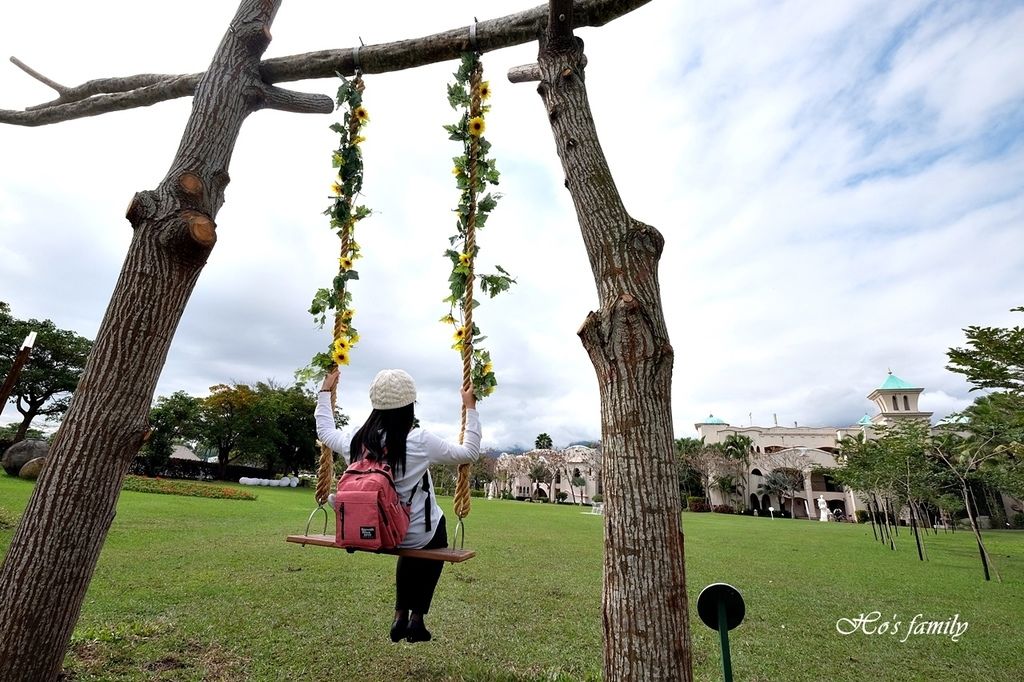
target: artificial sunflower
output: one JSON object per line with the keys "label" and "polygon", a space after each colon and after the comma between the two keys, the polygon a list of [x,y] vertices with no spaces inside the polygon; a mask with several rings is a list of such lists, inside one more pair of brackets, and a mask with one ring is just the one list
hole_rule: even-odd
{"label": "artificial sunflower", "polygon": [[343,353],[351,350],[351,345],[348,339],[340,337],[334,340],[333,347],[335,353]]}
{"label": "artificial sunflower", "polygon": [[491,95],[491,90],[489,86],[489,81],[484,81],[479,84],[478,89],[478,93],[481,100],[487,100]]}
{"label": "artificial sunflower", "polygon": [[349,365],[350,359],[348,352],[341,352],[335,351],[332,355],[332,359],[338,366],[345,365]]}
{"label": "artificial sunflower", "polygon": [[352,113],[361,125],[367,123],[369,119],[368,111],[362,106],[358,106]]}
{"label": "artificial sunflower", "polygon": [[459,264],[463,266],[468,266],[471,261],[471,255],[467,253],[460,253],[459,256]]}
{"label": "artificial sunflower", "polygon": [[350,308],[343,311],[341,315],[341,319],[346,322],[348,322],[352,320],[354,316],[355,310]]}
{"label": "artificial sunflower", "polygon": [[448,314],[438,320],[442,323],[449,324],[455,324],[455,320],[452,314]]}
{"label": "artificial sunflower", "polygon": [[469,120],[468,126],[470,135],[475,136],[479,136],[483,134],[485,130],[485,123],[482,116],[478,116]]}
{"label": "artificial sunflower", "polygon": [[[361,143],[365,142],[366,138],[365,137],[360,135],[353,138],[352,143],[355,145],[361,144]],[[368,119],[368,115],[367,117],[364,122],[369,120]],[[364,112],[365,114],[365,109]]]}
{"label": "artificial sunflower", "polygon": [[332,193],[336,196],[341,196],[343,192],[343,186],[337,181],[332,184],[331,189]]}
{"label": "artificial sunflower", "polygon": [[339,265],[341,269],[346,270],[350,270],[353,266],[353,262],[352,258],[348,257],[340,257],[339,260]]}
{"label": "artificial sunflower", "polygon": [[464,341],[467,335],[467,332],[464,326],[462,326],[457,328],[452,338],[458,343]]}
{"label": "artificial sunflower", "polygon": [[493,367],[492,363],[487,363],[483,366],[482,370],[482,374],[485,376],[493,371]]}

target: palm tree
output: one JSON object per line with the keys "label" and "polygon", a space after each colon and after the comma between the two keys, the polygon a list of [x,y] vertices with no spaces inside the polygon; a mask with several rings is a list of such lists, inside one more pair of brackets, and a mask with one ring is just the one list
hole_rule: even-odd
{"label": "palm tree", "polygon": [[550,436],[546,433],[542,433],[537,436],[535,443],[535,449],[552,449],[553,442]]}
{"label": "palm tree", "polygon": [[789,489],[789,483],[788,476],[781,470],[774,470],[764,477],[764,481],[759,485],[757,491],[758,495],[768,495],[770,499],[773,494],[779,499],[779,509],[783,509],[783,497]]}
{"label": "palm tree", "polygon": [[[754,446],[752,439],[748,436],[734,433],[727,436],[723,443],[723,450],[727,457],[737,463],[743,470],[741,481],[738,486],[742,488],[744,492],[750,489],[750,461]],[[743,506],[747,507],[750,503],[744,502]]]}
{"label": "palm tree", "polygon": [[740,486],[735,476],[726,474],[718,476],[715,480],[715,486],[722,494],[724,503],[728,504],[732,501],[730,496],[735,494],[740,491]]}
{"label": "palm tree", "polygon": [[539,483],[549,483],[553,475],[544,461],[538,459],[530,469],[528,475],[535,487],[532,497],[535,498],[539,497]]}

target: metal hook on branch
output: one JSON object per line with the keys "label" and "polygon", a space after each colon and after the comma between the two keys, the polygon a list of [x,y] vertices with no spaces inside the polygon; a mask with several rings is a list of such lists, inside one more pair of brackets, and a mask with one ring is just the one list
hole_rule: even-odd
{"label": "metal hook on branch", "polygon": [[478,23],[478,19],[474,15],[474,23],[469,26],[469,46],[471,50],[476,53],[479,53],[478,39],[477,35]]}
{"label": "metal hook on branch", "polygon": [[360,45],[354,47],[352,51],[353,66],[356,76],[360,75],[361,71],[362,71],[360,62],[359,57],[360,50],[366,45],[360,35],[359,39]]}

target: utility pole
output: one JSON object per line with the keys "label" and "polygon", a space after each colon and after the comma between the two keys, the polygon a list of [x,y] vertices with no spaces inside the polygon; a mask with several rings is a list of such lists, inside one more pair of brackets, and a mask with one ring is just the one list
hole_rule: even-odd
{"label": "utility pole", "polygon": [[26,363],[33,347],[37,334],[36,332],[30,332],[26,338],[21,348],[16,356],[10,371],[3,384],[0,388],[0,415],[8,401],[23,367]]}

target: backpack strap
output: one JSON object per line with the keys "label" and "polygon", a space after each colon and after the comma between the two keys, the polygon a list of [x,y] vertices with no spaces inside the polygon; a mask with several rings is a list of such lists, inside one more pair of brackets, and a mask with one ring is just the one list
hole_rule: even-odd
{"label": "backpack strap", "polygon": [[423,484],[423,488],[427,493],[425,504],[425,531],[431,531],[431,512],[432,508],[430,496],[430,492],[429,469],[424,474],[422,482]]}
{"label": "backpack strap", "polygon": [[418,489],[422,488],[427,494],[424,511],[425,523],[425,530],[430,531],[432,527],[431,518],[431,512],[432,510],[430,492],[429,469],[424,474],[423,478],[415,485],[410,495],[407,505],[411,507],[414,497]]}

